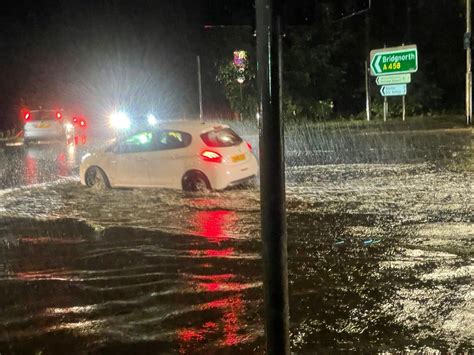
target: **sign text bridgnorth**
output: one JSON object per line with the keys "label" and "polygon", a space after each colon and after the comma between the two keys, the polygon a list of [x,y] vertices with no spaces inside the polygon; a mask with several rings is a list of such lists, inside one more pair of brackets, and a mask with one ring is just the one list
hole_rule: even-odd
{"label": "sign text bridgnorth", "polygon": [[376,49],[371,51],[370,56],[371,60],[370,61],[371,74],[375,76],[394,74],[412,73],[418,71],[418,54],[416,45],[410,45],[408,46],[403,46],[390,48]]}

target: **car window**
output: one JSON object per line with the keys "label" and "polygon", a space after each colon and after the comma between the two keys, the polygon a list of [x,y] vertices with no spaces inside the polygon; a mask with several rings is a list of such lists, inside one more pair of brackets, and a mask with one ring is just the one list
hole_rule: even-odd
{"label": "car window", "polygon": [[31,121],[48,120],[55,120],[56,118],[56,112],[54,111],[44,110],[46,111],[32,111],[30,114],[30,119]]}
{"label": "car window", "polygon": [[215,129],[209,132],[207,132],[201,135],[201,138],[207,146],[212,147],[226,147],[235,146],[241,144],[242,140],[232,129],[228,128],[224,128],[220,129]]}
{"label": "car window", "polygon": [[115,152],[119,154],[134,153],[145,152],[149,151],[153,149],[153,132],[140,132],[126,138],[117,144],[116,149],[115,147]]}
{"label": "car window", "polygon": [[190,134],[179,131],[165,130],[159,132],[156,137],[156,147],[158,150],[162,150],[177,149],[186,147],[190,145],[192,138]]}

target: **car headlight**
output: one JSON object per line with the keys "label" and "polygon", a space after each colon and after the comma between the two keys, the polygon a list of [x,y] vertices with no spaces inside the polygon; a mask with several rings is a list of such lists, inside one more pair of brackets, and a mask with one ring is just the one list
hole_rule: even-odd
{"label": "car headlight", "polygon": [[130,128],[131,123],[129,118],[127,114],[123,112],[114,112],[110,117],[110,123],[112,127],[119,129],[126,129]]}
{"label": "car headlight", "polygon": [[156,125],[157,121],[157,119],[153,114],[149,114],[147,117],[148,124],[152,126]]}

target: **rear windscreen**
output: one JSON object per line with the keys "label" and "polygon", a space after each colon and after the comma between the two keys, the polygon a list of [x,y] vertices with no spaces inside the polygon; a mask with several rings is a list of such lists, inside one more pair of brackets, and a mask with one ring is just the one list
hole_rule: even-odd
{"label": "rear windscreen", "polygon": [[218,129],[202,134],[201,137],[205,144],[210,147],[227,147],[234,146],[238,145],[242,143],[242,139],[233,131],[229,128],[221,128],[223,129]]}
{"label": "rear windscreen", "polygon": [[30,118],[32,120],[54,120],[56,117],[56,111],[33,111],[32,113],[31,111]]}

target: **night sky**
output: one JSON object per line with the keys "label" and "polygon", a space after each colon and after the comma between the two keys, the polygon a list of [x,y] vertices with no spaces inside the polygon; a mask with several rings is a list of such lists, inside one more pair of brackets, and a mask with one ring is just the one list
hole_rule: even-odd
{"label": "night sky", "polygon": [[[229,110],[221,86],[215,81],[217,64],[232,58],[232,50],[255,40],[253,36],[255,19],[253,1],[220,0],[190,1],[183,0],[165,1],[139,0],[67,0],[2,2],[1,18],[0,99],[0,130],[18,124],[18,110],[23,107],[35,108],[39,105],[66,108],[99,118],[119,106],[133,111],[152,110],[163,116],[174,117],[193,116],[198,112],[197,95],[196,55],[201,55],[205,108],[209,113]],[[443,89],[442,101],[448,109],[462,109],[464,84],[465,56],[462,40],[464,29],[463,0],[374,0],[371,15],[371,48],[413,43],[418,44],[420,55],[420,72],[416,74]],[[291,2],[285,7],[287,32],[294,26],[318,25],[323,10],[331,12],[334,26],[342,26],[344,31],[356,33],[360,38],[341,60],[360,61],[360,51],[364,33],[364,15],[342,20],[345,16],[364,8],[367,0],[316,1],[305,0]],[[346,104],[345,110],[359,110],[357,97]],[[360,86],[361,76],[353,73],[354,78],[348,78],[349,85]]]}

